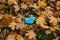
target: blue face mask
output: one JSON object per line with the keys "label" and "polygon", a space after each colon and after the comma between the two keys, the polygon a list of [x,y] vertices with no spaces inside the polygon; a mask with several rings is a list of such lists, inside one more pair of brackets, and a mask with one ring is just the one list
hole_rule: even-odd
{"label": "blue face mask", "polygon": [[24,23],[29,24],[33,24],[35,21],[35,17],[31,16],[33,17],[26,18],[24,19]]}

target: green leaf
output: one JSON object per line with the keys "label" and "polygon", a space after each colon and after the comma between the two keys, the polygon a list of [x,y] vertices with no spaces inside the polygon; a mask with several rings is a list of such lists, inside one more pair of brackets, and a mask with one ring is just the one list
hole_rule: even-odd
{"label": "green leaf", "polygon": [[6,8],[5,9],[5,13],[6,11],[9,15],[10,7],[9,9],[9,4],[7,3],[5,3]]}
{"label": "green leaf", "polygon": [[35,33],[38,35],[44,35],[45,34],[43,30],[40,30]]}
{"label": "green leaf", "polygon": [[17,2],[20,7],[21,7],[21,5],[22,1],[20,0]]}
{"label": "green leaf", "polygon": [[46,25],[50,27],[51,25],[49,21],[46,21],[47,24]]}
{"label": "green leaf", "polygon": [[4,19],[0,19],[0,22],[4,21],[2,20]]}
{"label": "green leaf", "polygon": [[13,30],[9,27],[5,28],[10,32]]}
{"label": "green leaf", "polygon": [[18,29],[13,30],[18,34],[20,34],[20,31],[22,30]]}
{"label": "green leaf", "polygon": [[34,13],[33,9],[35,8],[32,7],[28,7],[28,8],[24,10],[24,13],[30,12],[28,13]]}
{"label": "green leaf", "polygon": [[2,27],[1,29],[0,27],[1,31],[4,31],[5,29],[9,31],[10,32],[13,30],[9,27]]}
{"label": "green leaf", "polygon": [[[39,40],[51,40],[55,38],[54,34],[53,33],[49,34],[45,34],[44,31],[40,30],[41,31],[37,31],[36,35],[37,33],[37,35],[36,39]],[[41,36],[41,37],[38,36],[42,35]]]}
{"label": "green leaf", "polygon": [[45,9],[41,7],[40,10],[41,11],[45,11]]}
{"label": "green leaf", "polygon": [[17,15],[14,10],[12,13],[13,16],[17,16]]}
{"label": "green leaf", "polygon": [[47,6],[50,6],[50,3],[47,2]]}

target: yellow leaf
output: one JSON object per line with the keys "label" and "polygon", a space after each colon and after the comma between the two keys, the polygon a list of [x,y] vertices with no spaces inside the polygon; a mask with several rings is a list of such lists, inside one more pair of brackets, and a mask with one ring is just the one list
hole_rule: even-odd
{"label": "yellow leaf", "polygon": [[24,40],[22,36],[17,34],[17,35],[16,39],[19,40]]}
{"label": "yellow leaf", "polygon": [[45,8],[46,7],[46,3],[42,1],[38,0],[38,3],[39,7]]}

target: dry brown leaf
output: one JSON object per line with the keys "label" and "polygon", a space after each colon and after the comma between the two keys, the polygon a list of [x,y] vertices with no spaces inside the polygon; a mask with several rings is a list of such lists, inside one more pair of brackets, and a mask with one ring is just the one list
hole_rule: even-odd
{"label": "dry brown leaf", "polygon": [[1,28],[3,26],[8,26],[9,23],[13,21],[12,17],[10,16],[12,15],[6,14],[4,15],[4,19],[2,23],[0,23]]}
{"label": "dry brown leaf", "polygon": [[30,2],[30,0],[21,0],[24,2]]}
{"label": "dry brown leaf", "polygon": [[54,11],[54,14],[53,14],[55,17],[59,17],[60,15],[60,11]]}
{"label": "dry brown leaf", "polygon": [[36,23],[38,25],[40,25],[40,27],[45,28],[50,28],[46,25],[44,24],[46,24],[45,19],[43,16],[41,16],[37,18]]}
{"label": "dry brown leaf", "polygon": [[20,29],[18,28],[23,29],[26,25],[23,23],[25,22],[21,19],[24,19],[24,16],[20,14],[18,14],[18,18],[16,18],[16,23],[17,21],[16,25],[16,29]]}
{"label": "dry brown leaf", "polygon": [[28,36],[29,39],[35,39],[36,35],[31,29],[30,31],[27,31],[29,32],[24,35]]}
{"label": "dry brown leaf", "polygon": [[0,5],[0,9],[5,8],[5,6],[4,5]]}
{"label": "dry brown leaf", "polygon": [[24,40],[22,36],[17,34],[16,39],[19,40]]}
{"label": "dry brown leaf", "polygon": [[57,9],[60,9],[60,1],[57,1],[56,5]]}
{"label": "dry brown leaf", "polygon": [[57,24],[57,19],[53,16],[49,17],[50,21],[48,22],[50,22],[52,26],[56,26]]}
{"label": "dry brown leaf", "polygon": [[17,4],[17,1],[15,0],[11,0],[13,1],[9,0],[8,0],[8,4]]}
{"label": "dry brown leaf", "polygon": [[16,40],[16,33],[12,32],[13,33],[9,34],[6,40]]}

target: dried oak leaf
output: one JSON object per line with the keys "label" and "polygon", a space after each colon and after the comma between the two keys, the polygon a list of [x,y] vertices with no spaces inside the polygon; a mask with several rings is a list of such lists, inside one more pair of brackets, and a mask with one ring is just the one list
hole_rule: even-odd
{"label": "dried oak leaf", "polygon": [[0,9],[2,9],[6,7],[4,5],[0,5]]}
{"label": "dried oak leaf", "polygon": [[13,21],[12,16],[8,14],[5,14],[4,17],[4,19],[2,23],[0,23],[0,27],[3,27],[4,25],[4,27],[9,25],[9,23]]}
{"label": "dried oak leaf", "polygon": [[16,23],[17,21],[16,25],[16,29],[20,29],[18,28],[22,29],[26,26],[23,21],[22,19],[24,19],[24,16],[20,14],[18,14],[18,18],[16,18]]}
{"label": "dried oak leaf", "polygon": [[59,17],[60,15],[60,11],[54,11],[54,14],[53,14],[55,17]]}
{"label": "dried oak leaf", "polygon": [[30,31],[27,31],[29,32],[24,35],[28,36],[29,39],[35,39],[36,35],[31,29]]}
{"label": "dried oak leaf", "polygon": [[44,24],[46,24],[45,19],[43,16],[41,16],[37,18],[36,23],[38,25],[43,28],[50,28],[46,25]]}
{"label": "dried oak leaf", "polygon": [[56,26],[57,24],[57,19],[54,17],[53,16],[49,17],[50,21],[48,21],[52,24],[50,25]]}
{"label": "dried oak leaf", "polygon": [[11,4],[9,5],[13,4],[17,4],[17,1],[15,0],[10,1],[12,0],[8,0],[8,4]]}
{"label": "dried oak leaf", "polygon": [[45,8],[46,7],[46,3],[43,1],[38,0],[37,2],[38,2],[39,7]]}
{"label": "dried oak leaf", "polygon": [[11,32],[6,39],[7,40],[16,40],[16,33],[12,32]]}
{"label": "dried oak leaf", "polygon": [[16,39],[19,40],[24,40],[22,36],[17,34]]}
{"label": "dried oak leaf", "polygon": [[31,1],[29,0],[23,0],[21,1],[29,3]]}

